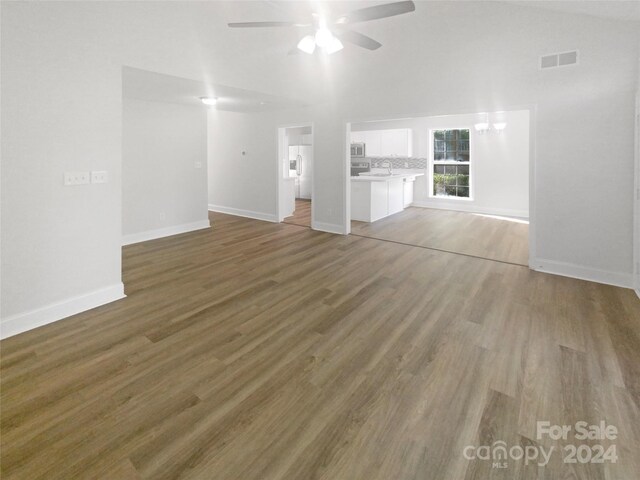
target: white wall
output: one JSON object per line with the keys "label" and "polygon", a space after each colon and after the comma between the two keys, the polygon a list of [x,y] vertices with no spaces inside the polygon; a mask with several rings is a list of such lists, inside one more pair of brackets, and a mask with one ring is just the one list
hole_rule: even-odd
{"label": "white wall", "polygon": [[272,113],[254,114],[227,112],[210,109],[208,116],[208,188],[209,208],[212,210],[272,221],[277,221],[276,212],[276,185],[278,180],[277,167],[277,129]]}
{"label": "white wall", "polygon": [[[81,40],[52,17],[35,14],[34,5],[27,6],[2,2],[2,109],[2,250],[1,254],[2,296],[2,337],[7,336],[100,303],[122,297],[121,270],[121,192],[120,177],[121,139],[121,90],[120,69],[107,61],[98,40],[91,42]],[[106,170],[110,179],[107,184],[64,187],[63,180],[64,171],[87,171]],[[90,23],[81,27],[91,29]]]}
{"label": "white wall", "polygon": [[[503,119],[508,125],[500,135],[494,132],[478,135],[472,126],[470,133],[474,147],[472,152],[473,192],[472,210],[484,213],[529,217],[529,111],[524,111],[504,112]],[[424,199],[424,203],[428,205],[436,199]],[[441,128],[438,120],[432,128]]]}
{"label": "white wall", "polygon": [[202,228],[209,227],[207,203],[207,113],[204,107],[167,103],[154,102],[125,98],[123,102],[122,219],[124,243],[131,243]]}

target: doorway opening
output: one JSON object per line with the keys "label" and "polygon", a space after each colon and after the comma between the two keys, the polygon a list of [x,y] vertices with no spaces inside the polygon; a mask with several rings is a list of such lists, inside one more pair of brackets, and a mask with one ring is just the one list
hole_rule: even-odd
{"label": "doorway opening", "polygon": [[351,122],[348,126],[350,137],[349,217],[351,234],[425,248],[527,266],[532,258],[531,227],[529,223],[532,182],[531,109],[519,109],[496,112],[413,117],[400,119]]}
{"label": "doorway opening", "polygon": [[311,228],[313,213],[313,129],[311,124],[304,124],[295,126],[279,127],[279,161],[280,165],[279,172],[279,222],[307,227]]}

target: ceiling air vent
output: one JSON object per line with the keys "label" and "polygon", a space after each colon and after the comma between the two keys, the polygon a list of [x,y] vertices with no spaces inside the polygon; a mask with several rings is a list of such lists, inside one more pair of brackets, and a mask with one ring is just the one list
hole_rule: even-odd
{"label": "ceiling air vent", "polygon": [[553,54],[541,56],[540,59],[540,69],[546,69],[574,65],[578,63],[578,50],[573,50],[575,51],[571,51]]}

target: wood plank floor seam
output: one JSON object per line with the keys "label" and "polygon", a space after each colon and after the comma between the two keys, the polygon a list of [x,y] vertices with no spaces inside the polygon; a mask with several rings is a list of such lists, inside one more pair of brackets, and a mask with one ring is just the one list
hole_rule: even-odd
{"label": "wood plank floor seam", "polygon": [[[395,240],[374,237],[369,235],[358,234],[350,232],[349,235],[364,238],[386,242],[395,243],[401,245],[437,251],[456,255],[460,255],[472,258],[502,263],[515,266],[529,268],[529,266],[525,264],[517,263],[470,254],[467,254],[450,250],[408,243]],[[296,223],[292,223],[286,221],[282,222],[289,225],[312,230],[311,225],[303,225]]]}
{"label": "wood plank floor seam", "polygon": [[[477,253],[464,252],[460,249],[449,249],[438,246],[439,239],[414,241],[401,241],[402,233],[396,232],[395,227],[400,224],[405,228],[413,228],[419,232],[431,227],[435,229],[447,224],[449,215],[471,218],[484,222],[486,229],[488,224],[494,235],[508,237],[512,245],[517,245],[519,251],[527,251],[528,238],[522,233],[528,233],[528,226],[523,229],[523,225],[518,225],[520,229],[518,236],[513,235],[505,225],[510,223],[506,220],[493,219],[489,217],[479,220],[472,213],[447,211],[413,207],[408,210],[413,212],[411,217],[405,218],[407,214],[404,211],[373,223],[352,222],[351,235],[437,251],[492,261],[529,268],[526,258],[521,255],[522,261],[510,261],[506,246],[501,242],[493,242],[498,245],[497,251],[490,254],[488,250],[477,249]],[[285,218],[282,223],[312,229],[311,218],[310,201],[296,199],[296,209],[293,216]],[[456,224],[447,227],[447,235],[454,235],[463,241],[471,241],[473,230],[464,225]],[[425,213],[438,216],[430,221],[428,215],[422,215]],[[378,234],[372,233],[377,230]]]}

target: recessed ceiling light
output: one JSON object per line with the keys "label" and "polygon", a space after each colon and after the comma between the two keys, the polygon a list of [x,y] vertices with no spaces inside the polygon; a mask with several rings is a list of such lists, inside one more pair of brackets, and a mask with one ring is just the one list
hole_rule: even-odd
{"label": "recessed ceiling light", "polygon": [[214,97],[200,97],[200,101],[201,100],[203,104],[210,106],[215,106],[217,103],[218,99]]}

